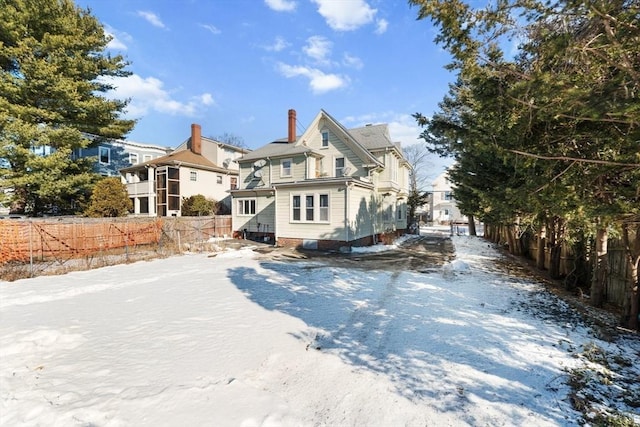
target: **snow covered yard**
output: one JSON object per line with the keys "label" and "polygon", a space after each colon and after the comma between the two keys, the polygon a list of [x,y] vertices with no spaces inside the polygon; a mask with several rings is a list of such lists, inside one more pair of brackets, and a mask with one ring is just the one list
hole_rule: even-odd
{"label": "snow covered yard", "polygon": [[501,256],[482,239],[454,236],[457,259],[435,272],[368,270],[330,266],[318,261],[285,262],[258,255],[247,248],[215,255],[190,255],[0,284],[0,425],[97,426],[181,425],[236,426],[422,426],[463,425],[554,426],[583,424],[582,414],[573,409],[572,403],[601,401],[585,413],[621,411],[640,424],[638,409],[632,405],[640,399],[639,341],[630,336],[611,343],[599,340],[572,310],[533,281],[509,276],[492,261]]}

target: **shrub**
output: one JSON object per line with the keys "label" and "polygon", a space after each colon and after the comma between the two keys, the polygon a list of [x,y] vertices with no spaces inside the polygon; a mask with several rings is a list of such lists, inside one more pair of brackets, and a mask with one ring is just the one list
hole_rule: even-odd
{"label": "shrub", "polygon": [[212,215],[217,204],[216,200],[208,199],[203,195],[199,194],[184,198],[183,198],[181,210],[181,216],[205,216]]}
{"label": "shrub", "polygon": [[120,178],[114,177],[109,177],[101,180],[96,183],[93,189],[89,204],[85,212],[88,217],[116,217],[125,216],[132,210],[132,203],[130,199],[125,185],[121,182]]}

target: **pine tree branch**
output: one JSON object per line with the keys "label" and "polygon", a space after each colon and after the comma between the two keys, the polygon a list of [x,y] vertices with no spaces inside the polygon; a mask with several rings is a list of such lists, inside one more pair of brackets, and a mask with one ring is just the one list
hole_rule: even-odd
{"label": "pine tree branch", "polygon": [[569,161],[583,163],[590,163],[608,165],[616,166],[633,167],[640,167],[640,163],[623,163],[603,160],[591,159],[584,159],[576,158],[565,156],[546,156],[529,153],[517,150],[510,149],[506,151],[529,157],[545,160],[554,160]]}

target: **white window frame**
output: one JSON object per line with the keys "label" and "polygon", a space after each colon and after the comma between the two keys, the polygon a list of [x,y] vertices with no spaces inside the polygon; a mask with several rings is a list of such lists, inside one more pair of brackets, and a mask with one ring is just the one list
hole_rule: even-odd
{"label": "white window frame", "polygon": [[216,175],[216,182],[218,185],[223,184],[223,179],[222,175]]}
{"label": "white window frame", "polygon": [[[242,198],[237,200],[236,206],[237,208],[237,216],[254,216],[256,213],[257,198]],[[248,210],[250,212],[245,212]]]}
{"label": "white window frame", "polygon": [[133,165],[134,165],[139,163],[139,157],[138,153],[129,153],[129,163]]}
{"label": "white window frame", "polygon": [[150,154],[144,154],[143,157],[143,162],[145,162],[149,161],[153,159],[153,156]]}
{"label": "white window frame", "polygon": [[[99,146],[98,149],[98,160],[100,164],[110,164],[110,148],[105,146]],[[103,156],[103,152],[107,153],[106,154],[107,161],[106,162],[102,161]]]}
{"label": "white window frame", "polygon": [[[343,176],[344,170],[346,166],[346,161],[345,157],[335,157],[334,160],[334,175],[335,177],[339,177]],[[338,160],[342,160],[342,165],[340,168],[337,166]]]}
{"label": "white window frame", "polygon": [[[293,166],[293,159],[289,158],[288,158],[280,160],[280,164],[281,168],[280,169],[280,176],[283,177],[290,177],[292,176]],[[286,168],[285,167],[285,163],[288,162],[290,167]]]}
{"label": "white window frame", "polygon": [[[324,222],[326,223],[330,222],[330,193],[325,193],[327,194],[321,193],[323,194],[318,194],[318,222]],[[324,197],[326,197],[326,206],[323,206],[322,203]]]}
{"label": "white window frame", "polygon": [[321,147],[324,148],[328,148],[329,146],[329,132],[327,131],[322,131],[321,134]]}
{"label": "white window frame", "polygon": [[197,171],[190,171],[190,181],[194,182],[197,181],[198,176]]}
{"label": "white window frame", "polygon": [[[331,201],[330,193],[315,193],[295,193],[290,195],[290,222],[295,223],[330,223],[330,211]],[[321,205],[323,198],[323,196],[326,197],[326,206]],[[294,201],[296,198],[299,202],[298,206],[295,206]],[[295,219],[296,211],[297,211],[299,219]],[[311,202],[312,206],[308,206],[309,202]]]}

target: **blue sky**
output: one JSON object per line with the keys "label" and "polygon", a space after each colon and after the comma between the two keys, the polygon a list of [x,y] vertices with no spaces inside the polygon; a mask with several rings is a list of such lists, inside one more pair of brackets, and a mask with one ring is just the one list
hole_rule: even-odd
{"label": "blue sky", "polygon": [[[401,0],[75,0],[79,6],[90,9],[114,38],[109,46],[110,53],[122,53],[130,63],[131,77],[114,82],[118,88],[114,96],[131,99],[127,117],[139,119],[137,125],[126,138],[138,142],[175,147],[189,136],[191,123],[200,123],[204,136],[236,135],[252,150],[287,134],[287,112],[291,107],[297,111],[298,133],[303,132],[321,108],[349,128],[371,123],[388,123],[393,139],[405,145],[417,143],[420,131],[410,114],[417,112],[431,116],[455,76],[443,68],[449,60],[449,55],[434,43],[435,31],[429,21],[416,21],[417,10]],[[442,161],[433,156],[432,161],[441,170]]]}

